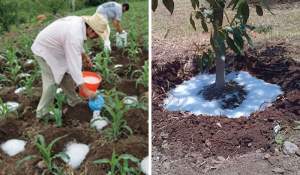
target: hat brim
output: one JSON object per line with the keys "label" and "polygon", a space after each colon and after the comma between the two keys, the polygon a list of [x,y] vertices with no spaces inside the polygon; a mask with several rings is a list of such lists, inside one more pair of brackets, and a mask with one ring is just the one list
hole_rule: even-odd
{"label": "hat brim", "polygon": [[91,23],[89,19],[92,17],[90,16],[81,16],[84,21],[97,33],[97,35],[101,37],[103,41],[104,40],[105,41],[109,39],[109,31],[107,26],[106,25],[106,29],[101,33],[96,30],[96,26],[93,25],[93,23]]}

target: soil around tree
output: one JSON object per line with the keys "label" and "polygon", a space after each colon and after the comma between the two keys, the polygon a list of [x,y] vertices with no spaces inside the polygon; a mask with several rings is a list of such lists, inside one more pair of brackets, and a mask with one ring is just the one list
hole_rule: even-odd
{"label": "soil around tree", "polygon": [[[262,150],[266,153],[275,154],[277,145],[274,140],[275,135],[274,128],[276,125],[292,127],[298,125],[294,121],[300,121],[300,65],[298,61],[299,57],[297,50],[299,49],[300,39],[286,41],[278,41],[270,40],[257,43],[260,49],[260,54],[254,49],[248,46],[244,57],[228,52],[226,56],[226,74],[231,72],[242,71],[247,71],[253,76],[263,80],[268,83],[280,85],[284,93],[273,101],[268,103],[268,107],[263,110],[252,112],[249,117],[229,118],[224,115],[218,116],[194,115],[184,111],[169,111],[165,109],[163,101],[167,96],[168,91],[185,81],[196,75],[200,72],[193,63],[193,53],[189,50],[175,50],[165,47],[153,45],[152,80],[152,125],[153,165],[152,174],[168,174],[184,170],[190,174],[198,174],[210,172],[214,175],[214,169],[209,168],[214,165],[209,163],[211,159],[216,159],[220,156],[227,158],[253,153],[257,150]],[[208,71],[215,74],[215,65]],[[211,99],[216,97],[206,97]],[[272,174],[271,169],[268,174]]]}

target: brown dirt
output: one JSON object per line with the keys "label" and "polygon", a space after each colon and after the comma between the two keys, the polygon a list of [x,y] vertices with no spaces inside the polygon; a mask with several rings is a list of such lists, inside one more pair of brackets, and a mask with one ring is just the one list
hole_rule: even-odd
{"label": "brown dirt", "polygon": [[[86,171],[89,174],[107,174],[110,169],[109,164],[93,164],[92,161],[104,158],[111,158],[113,149],[115,146],[117,156],[123,154],[130,154],[141,160],[148,155],[148,112],[140,109],[132,109],[124,114],[124,118],[133,131],[133,135],[129,137],[123,136],[115,141],[110,141],[102,134],[93,129],[90,129],[90,121],[93,115],[93,111],[89,107],[86,101],[74,107],[69,107],[66,103],[64,106],[65,111],[62,118],[63,122],[63,127],[59,129],[53,121],[46,126],[44,121],[37,121],[35,118],[35,113],[41,94],[41,82],[35,82],[34,86],[38,89],[35,93],[34,97],[30,99],[22,92],[19,94],[14,94],[14,90],[19,86],[17,82],[11,86],[0,89],[0,96],[4,103],[8,101],[12,101],[20,103],[18,110],[19,117],[12,115],[7,119],[0,122],[0,144],[10,139],[21,139],[27,141],[25,151],[12,157],[7,156],[1,148],[0,153],[0,174],[42,174],[42,170],[37,167],[38,159],[31,159],[22,163],[19,171],[15,169],[16,164],[24,157],[30,155],[42,155],[31,140],[36,138],[37,134],[43,135],[47,144],[56,138],[68,134],[68,136],[60,140],[53,145],[51,152],[52,156],[65,150],[65,144],[71,141],[90,145],[90,151],[81,165],[76,169],[71,168],[59,158],[52,160],[67,174],[73,174],[78,175]],[[121,80],[120,84],[111,85],[107,83],[102,82],[98,89],[109,90],[116,86],[118,91],[124,92],[128,95],[136,95],[140,99],[142,95],[148,91],[148,89],[139,85],[137,89],[135,86],[137,76],[130,80],[130,76],[125,76],[122,71],[115,72],[120,76]],[[122,57],[122,51],[113,46],[111,56],[116,58],[113,64],[123,64],[125,68],[131,64],[133,68],[129,74],[134,70],[139,69],[144,65],[144,61],[148,60],[148,50],[143,50],[144,55],[138,54],[139,61],[134,64],[128,59]],[[31,64],[27,66],[22,70],[26,72],[35,68],[35,64]],[[94,52],[91,57],[101,51],[95,47]],[[138,168],[136,164],[130,162],[129,165]],[[20,59],[22,64],[26,59]],[[104,130],[109,129],[109,125],[104,128]],[[111,120],[111,116],[106,116]]]}
{"label": "brown dirt", "polygon": [[[224,115],[218,116],[193,115],[183,111],[169,111],[163,108],[163,101],[168,91],[199,73],[195,66],[193,58],[193,51],[176,48],[172,49],[156,43],[152,45],[153,52],[152,61],[152,126],[153,163],[152,174],[171,174],[175,172],[178,174],[201,174],[209,171],[213,173],[215,168],[207,168],[208,160],[215,159],[219,156],[227,157],[238,156],[246,154],[262,148],[267,152],[274,153],[276,145],[274,141],[275,134],[273,128],[278,124],[292,126],[296,125],[295,121],[300,120],[300,63],[294,60],[299,60],[299,56],[298,52],[300,41],[299,39],[288,41],[264,41],[256,44],[260,47],[260,53],[257,53],[253,48],[248,48],[244,56],[239,56],[231,53],[227,53],[226,62],[227,73],[234,71],[247,71],[253,76],[263,80],[269,83],[276,84],[282,87],[284,94],[280,96],[273,102],[271,106],[262,111],[253,112],[248,118],[244,117],[233,119]],[[215,65],[208,71],[215,74]],[[253,170],[252,174],[259,174],[257,170]],[[223,168],[215,172],[222,172]],[[226,171],[229,174],[234,173]]]}

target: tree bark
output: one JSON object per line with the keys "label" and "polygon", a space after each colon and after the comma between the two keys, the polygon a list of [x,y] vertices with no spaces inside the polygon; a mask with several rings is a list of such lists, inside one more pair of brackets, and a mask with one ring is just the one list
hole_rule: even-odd
{"label": "tree bark", "polygon": [[75,11],[75,0],[72,0],[72,7],[74,13]]}
{"label": "tree bark", "polygon": [[[225,87],[225,60],[224,62],[221,58],[221,55],[217,52],[219,51],[215,51],[216,59],[216,88],[219,89],[224,89]],[[214,23],[214,33],[213,38],[216,39],[218,35],[218,27],[221,26],[222,26],[223,20],[223,12],[225,5],[221,0],[217,0],[216,2],[220,4],[219,5],[215,5],[213,13],[213,19],[216,20],[212,23]]]}

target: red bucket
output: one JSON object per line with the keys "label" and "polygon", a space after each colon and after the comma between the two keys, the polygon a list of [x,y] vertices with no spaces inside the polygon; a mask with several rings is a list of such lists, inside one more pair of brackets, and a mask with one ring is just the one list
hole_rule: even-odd
{"label": "red bucket", "polygon": [[[98,74],[91,72],[82,72],[84,80],[84,83],[86,87],[90,90],[95,92],[97,89],[99,85],[102,80],[102,79]],[[79,92],[83,97],[87,97],[83,92],[81,89],[82,88],[79,88]]]}

